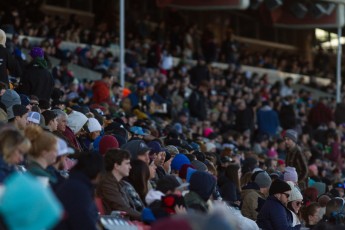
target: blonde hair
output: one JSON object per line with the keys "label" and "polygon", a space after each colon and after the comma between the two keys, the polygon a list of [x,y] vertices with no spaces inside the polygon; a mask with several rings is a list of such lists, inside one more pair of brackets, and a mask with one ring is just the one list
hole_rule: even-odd
{"label": "blonde hair", "polygon": [[43,151],[48,151],[50,150],[57,144],[57,140],[56,136],[49,132],[43,130],[41,127],[37,126],[28,126],[25,130],[25,135],[31,142],[31,148],[29,152],[29,155],[35,158],[36,158],[40,157]]}
{"label": "blonde hair", "polygon": [[22,133],[15,129],[6,129],[8,130],[3,130],[0,134],[0,151],[3,156],[3,160],[4,159],[6,163],[11,156],[13,152],[18,146],[22,146],[24,152],[29,150],[31,145],[30,142]]}

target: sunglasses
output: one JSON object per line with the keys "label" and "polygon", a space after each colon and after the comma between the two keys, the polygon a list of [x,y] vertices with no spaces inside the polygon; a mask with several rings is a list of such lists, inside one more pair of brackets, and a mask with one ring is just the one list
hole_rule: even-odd
{"label": "sunglasses", "polygon": [[285,198],[289,198],[290,194],[286,193],[282,193],[287,197]]}
{"label": "sunglasses", "polygon": [[298,206],[302,206],[303,204],[303,202],[297,201],[296,204]]}

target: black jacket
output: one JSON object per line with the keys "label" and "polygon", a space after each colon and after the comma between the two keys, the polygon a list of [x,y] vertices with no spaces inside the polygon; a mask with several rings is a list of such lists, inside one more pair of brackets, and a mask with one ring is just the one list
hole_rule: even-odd
{"label": "black jacket", "polygon": [[21,78],[21,81],[18,90],[18,92],[26,95],[34,95],[41,99],[49,100],[54,86],[54,80],[51,73],[50,73],[48,69],[42,67],[35,62],[31,63],[30,63],[28,67],[23,74]]}
{"label": "black jacket", "polygon": [[0,81],[7,84],[8,86],[9,82],[8,74],[7,70],[9,70],[10,74],[14,76],[15,77],[17,77],[16,70],[16,63],[14,57],[12,57],[8,50],[4,47],[1,44],[0,47]]}

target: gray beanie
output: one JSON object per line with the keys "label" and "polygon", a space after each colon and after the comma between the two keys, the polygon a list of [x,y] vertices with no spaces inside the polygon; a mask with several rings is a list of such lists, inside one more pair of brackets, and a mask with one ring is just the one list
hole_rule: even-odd
{"label": "gray beanie", "polygon": [[272,181],[269,175],[266,171],[258,171],[252,175],[254,176],[253,181],[261,188],[269,188],[271,185]]}
{"label": "gray beanie", "polygon": [[295,130],[289,129],[287,130],[286,131],[284,137],[286,137],[290,139],[296,143],[298,139],[298,134]]}
{"label": "gray beanie", "polygon": [[197,160],[193,160],[191,163],[191,165],[193,165],[197,171],[206,171],[208,170],[206,165],[202,162]]}
{"label": "gray beanie", "polygon": [[7,110],[12,106],[16,104],[21,104],[20,96],[19,95],[16,91],[8,89],[7,89],[3,95],[1,97],[1,102],[5,105]]}

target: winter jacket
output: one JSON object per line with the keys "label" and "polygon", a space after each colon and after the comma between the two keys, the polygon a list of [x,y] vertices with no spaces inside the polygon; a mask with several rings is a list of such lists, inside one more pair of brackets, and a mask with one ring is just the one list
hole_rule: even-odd
{"label": "winter jacket", "polygon": [[296,146],[291,149],[287,149],[285,162],[286,164],[286,166],[295,167],[298,174],[298,180],[299,184],[302,182],[306,182],[308,177],[308,166],[306,157],[303,153],[301,149],[297,144]]}
{"label": "winter jacket", "polygon": [[15,77],[19,77],[17,73],[16,75],[16,62],[14,58],[15,57],[12,57],[10,53],[4,46],[0,45],[0,81],[8,85],[9,85],[8,71],[9,69],[10,74]]}
{"label": "winter jacket", "polygon": [[94,188],[87,176],[80,172],[72,172],[69,178],[61,185],[57,191],[57,196],[63,205],[65,210],[65,214],[63,219],[60,223],[54,230],[71,230],[76,229],[91,230],[95,230],[97,229],[96,225],[98,220],[98,211],[94,202]]}
{"label": "winter jacket", "polygon": [[113,211],[124,211],[128,214],[130,218],[136,220],[140,220],[141,215],[139,211],[135,210],[135,206],[130,200],[124,190],[122,181],[118,182],[111,172],[107,172],[102,175],[99,183],[97,189],[97,196],[101,198],[106,214],[110,214]]}
{"label": "winter jacket", "polygon": [[259,227],[263,230],[295,230],[299,229],[300,225],[299,227],[292,227],[293,219],[291,212],[275,197],[273,196],[269,196],[266,201],[259,213],[257,217],[257,223]]}
{"label": "winter jacket", "polygon": [[0,184],[2,184],[7,177],[12,173],[16,171],[14,166],[10,165],[4,161],[2,154],[0,154]]}
{"label": "winter jacket", "polygon": [[259,203],[262,203],[266,198],[264,194],[260,192],[260,188],[259,187],[256,183],[252,182],[247,185],[247,186],[243,187],[243,188],[241,192],[242,203],[241,210],[242,215],[246,217],[255,221],[256,221],[258,213],[261,208],[260,206],[259,208]]}
{"label": "winter jacket", "polygon": [[220,179],[218,183],[220,193],[224,201],[226,201],[230,203],[231,204],[233,204],[233,202],[241,200],[240,199],[240,192],[236,185],[226,177],[225,176],[221,178]]}
{"label": "winter jacket", "polygon": [[48,69],[47,69],[46,65],[42,64],[43,61],[36,60],[29,65],[22,75],[18,89],[18,93],[19,92],[26,95],[34,95],[41,99],[49,100],[51,96],[54,86],[54,80],[52,75]]}
{"label": "winter jacket", "polygon": [[54,184],[57,183],[57,178],[47,170],[43,168],[40,164],[35,161],[31,160],[27,165],[27,170],[33,175],[39,178],[39,177],[43,178],[47,178],[50,184]]}
{"label": "winter jacket", "polygon": [[93,92],[93,102],[96,103],[100,103],[104,102],[109,103],[110,101],[110,89],[106,82],[100,80],[95,82],[92,88]]}
{"label": "winter jacket", "polygon": [[190,115],[197,118],[201,121],[203,121],[207,119],[207,100],[203,93],[197,90],[196,89],[191,95],[189,99],[189,105]]}
{"label": "winter jacket", "polygon": [[208,211],[208,206],[206,202],[196,193],[192,191],[191,191],[185,195],[184,198],[187,209],[191,209],[197,211],[205,213]]}
{"label": "winter jacket", "polygon": [[258,110],[257,115],[257,119],[258,129],[260,134],[266,134],[270,136],[277,134],[278,129],[280,125],[278,114],[268,106],[265,106]]}

